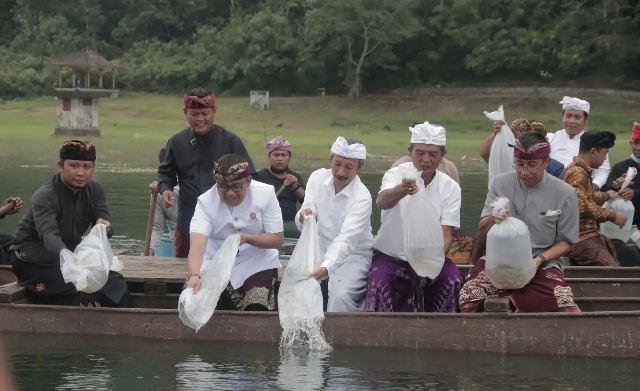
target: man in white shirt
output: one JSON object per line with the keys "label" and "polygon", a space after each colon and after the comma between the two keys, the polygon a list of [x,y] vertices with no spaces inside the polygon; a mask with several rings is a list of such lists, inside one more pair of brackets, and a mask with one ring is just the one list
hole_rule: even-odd
{"label": "man in white shirt", "polygon": [[[566,167],[573,162],[573,158],[578,155],[581,136],[584,132],[587,125],[590,111],[590,104],[588,101],[573,97],[566,96],[558,103],[562,104],[563,114],[562,120],[564,128],[546,136],[551,146],[551,152],[550,157],[560,162]],[[610,170],[610,165],[608,155],[603,164],[598,168],[593,171],[592,181],[599,189],[606,183]]]}
{"label": "man in white shirt", "polygon": [[331,169],[320,169],[313,172],[308,179],[304,202],[296,217],[296,223],[301,230],[304,216],[317,216],[319,243],[322,256],[321,266],[312,272],[310,276],[320,279],[329,276],[327,312],[361,311],[366,290],[367,276],[371,260],[371,250],[373,239],[370,221],[372,210],[372,200],[371,195],[358,176],[366,158],[366,148],[360,141],[338,137],[331,148]]}
{"label": "man in white shirt", "polygon": [[[425,122],[411,127],[410,162],[391,169],[385,173],[377,200],[378,206],[382,209],[381,226],[374,244],[374,253],[368,277],[365,311],[376,312],[456,312],[458,308],[458,294],[464,282],[462,274],[454,263],[446,258],[438,276],[433,279],[420,277],[408,262],[403,243],[406,215],[412,211],[407,208],[410,196],[422,191],[428,202],[423,207],[435,215],[440,224],[443,237],[443,257],[447,252],[452,240],[453,229],[460,226],[461,188],[454,180],[437,169],[446,152],[446,133],[443,127]],[[403,171],[410,169],[419,170],[418,180],[411,180],[403,177]]]}
{"label": "man in white shirt", "polygon": [[229,285],[219,298],[217,309],[256,310],[275,310],[275,296],[274,287],[280,266],[278,249],[283,245],[283,223],[281,211],[273,186],[252,180],[250,174],[250,164],[245,156],[230,154],[221,157],[219,161],[214,162],[213,173],[217,182],[212,188],[198,197],[195,211],[190,224],[190,249],[188,257],[188,273],[186,286],[198,291],[200,287],[200,271],[216,265],[210,263],[228,236],[236,233],[240,235],[240,245],[235,263],[232,269]]}

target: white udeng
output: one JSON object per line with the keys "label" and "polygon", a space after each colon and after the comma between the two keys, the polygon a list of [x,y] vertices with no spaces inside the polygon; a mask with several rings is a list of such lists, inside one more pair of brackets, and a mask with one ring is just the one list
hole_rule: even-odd
{"label": "white udeng", "polygon": [[489,112],[485,111],[484,113],[487,118],[493,121],[502,121],[501,131],[497,133],[491,146],[488,167],[489,176],[488,185],[490,186],[496,176],[513,170],[513,163],[514,161],[513,150],[508,144],[515,144],[515,137],[508,125],[507,127],[502,104],[500,105],[497,111]]}
{"label": "white udeng", "polygon": [[201,283],[199,293],[194,293],[192,288],[187,288],[183,290],[180,296],[178,305],[179,317],[185,326],[189,327],[197,331],[206,324],[213,314],[220,296],[229,283],[232,269],[235,262],[240,240],[240,236],[236,233],[227,237],[218,251],[210,262],[203,261],[200,274],[201,276]]}
{"label": "white udeng", "polygon": [[304,219],[302,232],[285,270],[279,290],[278,297],[279,317],[282,328],[281,348],[293,348],[298,347],[302,344],[306,344],[310,350],[323,351],[331,348],[326,341],[322,330],[322,323],[324,318],[322,293],[318,281],[308,275],[316,268],[320,266],[321,256],[318,240],[316,219],[312,216],[308,216]]}
{"label": "white udeng", "polygon": [[99,290],[106,284],[110,270],[119,271],[123,266],[113,254],[108,238],[105,225],[101,224],[96,224],[77,246],[73,252],[67,249],[63,249],[59,254],[61,271],[65,282],[72,282],[78,292],[93,293]]}
{"label": "white udeng", "polygon": [[[520,289],[530,282],[537,270],[533,261],[529,231],[527,225],[522,221],[513,217],[508,217],[492,227],[487,235],[485,271],[492,284],[499,289]],[[500,197],[490,205],[493,207],[493,216],[498,216],[509,208],[509,200],[504,197]]]}

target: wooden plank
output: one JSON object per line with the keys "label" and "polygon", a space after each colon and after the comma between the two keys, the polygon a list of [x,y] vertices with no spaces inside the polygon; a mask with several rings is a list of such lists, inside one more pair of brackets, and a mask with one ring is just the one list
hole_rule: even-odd
{"label": "wooden plank", "polygon": [[[640,278],[640,267],[617,267],[595,266],[564,266],[564,274],[565,278]],[[473,265],[457,265],[466,277],[472,266]]]}
{"label": "wooden plank", "polygon": [[640,297],[576,297],[575,300],[582,311],[590,312],[605,311],[640,311]]}
{"label": "wooden plank", "polygon": [[[187,267],[187,262],[186,258],[121,255],[119,257],[124,266],[123,274],[127,280],[135,282],[156,281],[176,283],[184,283]],[[565,269],[565,278],[640,278],[640,267],[585,267],[567,266]],[[466,277],[472,265],[457,265]]]}
{"label": "wooden plank", "polygon": [[0,285],[3,285],[11,282],[15,282],[16,281],[16,277],[13,273],[11,265],[0,265]]}
{"label": "wooden plank", "polygon": [[4,284],[4,285],[0,286],[0,303],[6,303],[15,302],[24,298],[25,298],[26,294],[25,289],[21,286],[15,282]]}
{"label": "wooden plank", "polygon": [[[582,311],[594,312],[609,311],[640,311],[640,297],[575,297],[576,302],[580,307]],[[177,309],[179,294],[175,293],[161,294],[161,295],[138,293],[132,293],[132,307],[138,308]],[[485,303],[485,311],[490,312],[501,312],[487,310],[487,306]],[[502,306],[501,310],[506,309]]]}
{"label": "wooden plank", "polygon": [[[333,346],[350,346],[493,352],[502,353],[566,355],[596,357],[640,357],[640,311],[623,312],[524,314],[511,313],[477,314],[424,314],[402,313],[377,314],[365,313],[327,313],[323,325],[325,334]],[[85,335],[110,335],[168,339],[207,340],[278,343],[281,331],[278,314],[271,312],[240,312],[222,311],[216,312],[206,326],[197,333],[183,326],[178,318],[176,310],[121,309],[0,304],[0,331],[12,331]]]}
{"label": "wooden plank", "polygon": [[640,297],[640,279],[636,278],[567,278],[566,281],[572,289],[573,293],[575,297]]}

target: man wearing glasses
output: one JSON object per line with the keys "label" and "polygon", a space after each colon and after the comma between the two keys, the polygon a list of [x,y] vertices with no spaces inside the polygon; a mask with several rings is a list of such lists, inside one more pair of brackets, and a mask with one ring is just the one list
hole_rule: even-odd
{"label": "man wearing glasses", "polygon": [[[483,312],[485,298],[498,297],[504,293],[518,312],[581,312],[574,301],[571,289],[564,280],[562,268],[557,259],[570,251],[571,245],[578,242],[579,228],[578,202],[575,190],[565,182],[548,174],[545,169],[549,162],[551,147],[542,134],[535,132],[530,132],[521,135],[516,141],[514,148],[515,171],[498,175],[491,185],[481,215],[479,229],[472,254],[474,264],[460,293],[460,307],[462,312]],[[536,273],[529,283],[522,288],[500,292],[491,282],[485,272],[485,261],[484,256],[487,232],[495,224],[499,224],[504,219],[492,216],[492,203],[499,197],[507,197],[510,202],[509,214],[525,223],[528,227],[534,262],[537,268]]]}
{"label": "man wearing glasses", "polygon": [[283,225],[282,216],[273,186],[251,180],[249,159],[241,155],[229,154],[221,157],[214,165],[213,172],[216,183],[212,188],[199,197],[190,225],[191,248],[188,259],[188,273],[186,286],[198,291],[200,287],[200,273],[203,268],[216,267],[211,262],[227,237],[236,233],[240,235],[240,245],[236,261],[232,269],[230,282],[218,301],[217,310],[276,310],[274,288],[280,266],[278,249],[283,245]]}
{"label": "man wearing glasses", "polygon": [[189,126],[176,134],[169,139],[166,145],[167,152],[158,169],[158,189],[165,207],[171,207],[174,202],[172,190],[178,183],[180,187],[180,196],[178,202],[178,220],[175,237],[176,257],[187,257],[189,250],[189,224],[193,215],[198,197],[213,186],[215,181],[211,174],[213,162],[226,154],[237,154],[245,156],[251,172],[255,172],[253,165],[246,149],[239,137],[214,123],[217,108],[214,93],[206,89],[198,87],[188,92],[184,97],[184,112]]}
{"label": "man wearing glasses", "polygon": [[114,307],[129,307],[130,300],[126,283],[120,274],[110,271],[108,280],[101,290],[92,294],[78,292],[72,283],[65,283],[60,267],[60,252],[64,249],[74,251],[87,229],[97,224],[104,224],[110,237],[112,233],[111,218],[106,202],[103,187],[92,179],[96,156],[96,149],[92,143],[78,140],[71,140],[64,143],[59,153],[58,173],[36,191],[26,212],[17,230],[15,240],[11,247],[11,259],[14,272],[20,284],[26,289],[28,297],[36,304],[66,305],[75,306],[88,304],[92,305]]}

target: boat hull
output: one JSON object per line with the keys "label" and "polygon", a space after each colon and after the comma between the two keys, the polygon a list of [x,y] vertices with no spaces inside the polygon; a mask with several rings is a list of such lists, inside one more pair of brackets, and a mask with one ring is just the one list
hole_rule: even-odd
{"label": "boat hull", "polygon": [[[326,336],[333,346],[375,347],[490,352],[513,354],[537,354],[597,357],[640,357],[640,311],[613,311],[607,312],[518,314],[514,313],[452,314],[376,313],[327,313],[323,326]],[[215,313],[207,325],[197,333],[181,324],[176,310],[162,309],[122,309],[65,307],[24,304],[0,304],[0,331],[11,332],[53,333],[83,335],[104,335],[187,340],[278,343],[281,331],[277,313],[220,311]]]}

